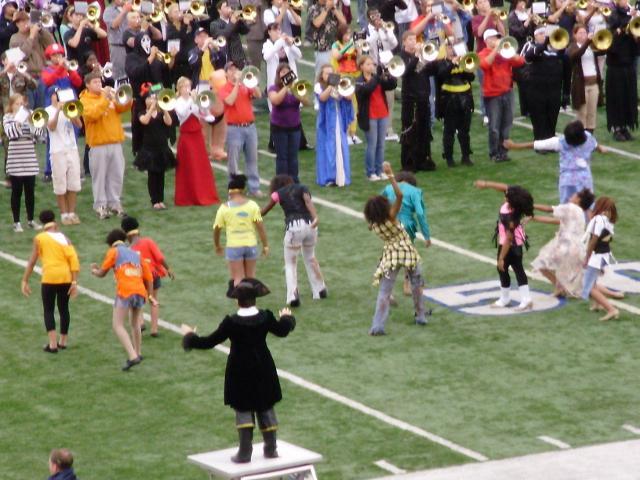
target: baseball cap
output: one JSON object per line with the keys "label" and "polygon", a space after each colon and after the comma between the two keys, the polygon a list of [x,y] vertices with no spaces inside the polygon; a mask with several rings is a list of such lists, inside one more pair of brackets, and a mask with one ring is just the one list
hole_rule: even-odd
{"label": "baseball cap", "polygon": [[202,27],[196,28],[195,35],[197,35],[204,32],[204,33],[208,33],[206,29]]}
{"label": "baseball cap", "polygon": [[57,43],[53,43],[46,48],[44,53],[45,53],[46,58],[51,58],[53,55],[58,54],[64,55],[65,53],[64,49],[61,45]]}
{"label": "baseball cap", "polygon": [[500,37],[500,35],[498,31],[494,29],[488,29],[484,31],[483,36],[483,40],[487,41],[486,40],[491,37]]}
{"label": "baseball cap", "polygon": [[224,70],[226,71],[232,66],[237,68],[237,66],[234,62],[230,60],[225,65]]}

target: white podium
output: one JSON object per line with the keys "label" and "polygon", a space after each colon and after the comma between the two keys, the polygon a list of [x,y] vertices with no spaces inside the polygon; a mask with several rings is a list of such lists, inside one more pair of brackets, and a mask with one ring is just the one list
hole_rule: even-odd
{"label": "white podium", "polygon": [[252,459],[249,463],[238,464],[231,461],[231,457],[237,452],[238,447],[187,456],[189,462],[197,465],[209,473],[210,479],[221,478],[231,480],[261,480],[272,479],[294,474],[296,478],[317,480],[314,464],[324,459],[320,454],[283,441],[278,439],[277,446],[279,457],[272,459],[268,459],[263,456],[263,443],[254,443]]}

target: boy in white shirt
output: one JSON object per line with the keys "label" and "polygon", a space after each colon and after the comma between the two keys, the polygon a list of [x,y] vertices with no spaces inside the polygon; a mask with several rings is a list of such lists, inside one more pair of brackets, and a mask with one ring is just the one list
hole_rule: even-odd
{"label": "boy in white shirt", "polygon": [[77,197],[77,192],[81,191],[80,166],[80,159],[77,146],[74,126],[81,128],[80,111],[74,119],[67,118],[62,111],[65,104],[58,99],[75,99],[72,89],[62,89],[55,87],[51,90],[51,105],[45,109],[49,115],[47,128],[49,133],[53,188],[61,214],[62,225],[80,224],[80,219],[75,212]]}

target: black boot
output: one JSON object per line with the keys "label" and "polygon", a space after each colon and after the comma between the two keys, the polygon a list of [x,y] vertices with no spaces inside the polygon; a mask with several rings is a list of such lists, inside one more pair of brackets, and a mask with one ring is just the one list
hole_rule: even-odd
{"label": "black boot", "polygon": [[467,155],[468,156],[463,156],[461,159],[461,164],[467,166],[472,166],[474,165],[470,157]]}
{"label": "black boot", "polygon": [[234,280],[232,279],[230,279],[228,283],[228,288],[226,293],[226,297],[228,298],[232,298],[231,295],[235,287],[234,284]]}
{"label": "black boot", "polygon": [[247,428],[238,428],[239,440],[239,449],[235,456],[231,457],[232,462],[237,463],[248,463],[251,461],[252,449],[253,427]]}
{"label": "black boot", "polygon": [[263,450],[265,458],[277,458],[278,456],[276,440],[276,431],[274,430],[272,431],[266,431],[262,432],[264,442],[264,446]]}

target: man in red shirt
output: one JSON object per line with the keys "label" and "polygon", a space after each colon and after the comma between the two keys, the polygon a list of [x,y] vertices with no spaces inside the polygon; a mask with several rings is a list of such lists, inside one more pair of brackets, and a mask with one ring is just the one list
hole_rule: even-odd
{"label": "man in red shirt", "polygon": [[512,93],[513,77],[512,68],[524,65],[524,59],[517,54],[508,60],[500,55],[500,34],[494,29],[488,29],[484,31],[483,38],[487,46],[479,52],[480,62],[480,68],[483,72],[484,78],[482,93],[484,97],[486,111],[489,118],[489,152],[491,160],[498,162],[508,161],[507,152],[503,145],[503,141],[509,138],[510,129],[513,121],[513,102]]}
{"label": "man in red shirt", "polygon": [[224,105],[224,113],[227,124],[227,158],[229,175],[237,174],[241,150],[245,155],[246,172],[249,188],[249,195],[259,198],[265,196],[260,190],[258,167],[258,141],[252,102],[252,98],[260,98],[262,94],[258,85],[252,89],[247,88],[241,81],[241,73],[233,62],[229,61],[225,67],[227,83],[218,91]]}

